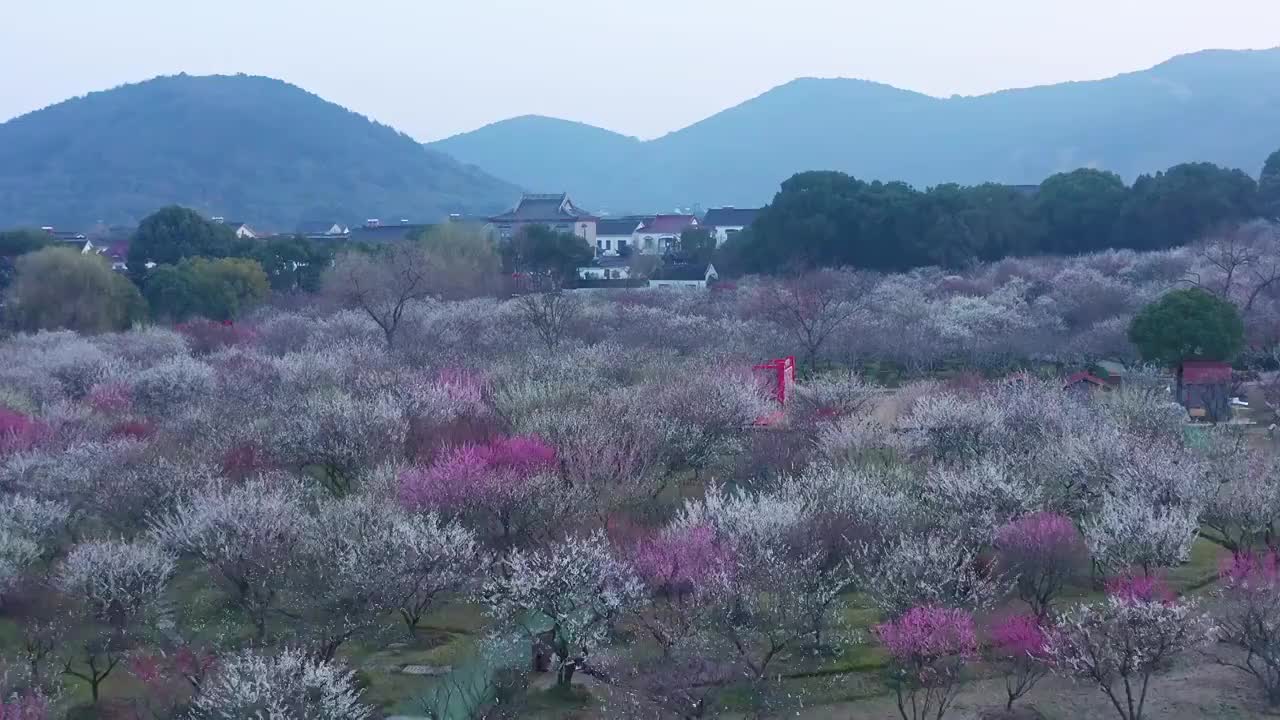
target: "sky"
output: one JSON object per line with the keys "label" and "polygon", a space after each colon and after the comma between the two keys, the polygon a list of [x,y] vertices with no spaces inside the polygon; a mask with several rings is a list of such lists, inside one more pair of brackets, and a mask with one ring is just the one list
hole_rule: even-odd
{"label": "sky", "polygon": [[1178,54],[1209,48],[1265,48],[1280,45],[1280,0],[736,0],[0,0],[0,121],[74,96],[164,74],[255,74],[281,78],[427,142],[522,114],[542,114],[579,121],[648,139],[685,126],[798,77],[859,77],[938,96],[984,93],[1007,88],[1104,77],[1149,67]]}

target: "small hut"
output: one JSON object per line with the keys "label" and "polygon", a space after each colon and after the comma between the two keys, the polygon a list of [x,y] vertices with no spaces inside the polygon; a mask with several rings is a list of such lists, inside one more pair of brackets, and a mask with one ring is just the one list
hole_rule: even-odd
{"label": "small hut", "polygon": [[1185,408],[1192,419],[1217,423],[1231,419],[1230,393],[1232,377],[1232,369],[1229,363],[1217,361],[1184,361],[1177,370],[1177,397],[1180,404]]}
{"label": "small hut", "polygon": [[1082,371],[1073,374],[1064,379],[1062,388],[1064,392],[1081,399],[1086,399],[1094,393],[1110,390],[1111,386],[1105,381],[1086,371]]}

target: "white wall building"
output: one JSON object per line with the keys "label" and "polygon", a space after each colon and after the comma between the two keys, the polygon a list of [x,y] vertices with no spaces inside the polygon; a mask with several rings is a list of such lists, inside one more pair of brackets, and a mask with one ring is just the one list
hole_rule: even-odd
{"label": "white wall building", "polygon": [[721,246],[735,235],[750,226],[760,214],[761,209],[724,207],[709,210],[703,218],[703,227],[709,230],[716,240],[717,247]]}
{"label": "white wall building", "polygon": [[686,230],[700,227],[698,219],[693,215],[660,214],[648,220],[633,232],[633,245],[636,251],[645,254],[664,254],[676,248],[681,234]]}

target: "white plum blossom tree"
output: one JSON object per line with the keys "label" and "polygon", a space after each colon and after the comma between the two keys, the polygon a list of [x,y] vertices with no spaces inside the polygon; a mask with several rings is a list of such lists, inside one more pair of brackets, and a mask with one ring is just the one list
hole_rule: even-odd
{"label": "white plum blossom tree", "polygon": [[897,617],[913,607],[928,606],[975,610],[992,608],[1009,590],[1009,583],[997,573],[998,569],[983,569],[978,566],[978,550],[962,541],[937,535],[899,536],[885,551],[868,544],[863,546],[858,582],[878,607],[890,617]]}
{"label": "white plum blossom tree", "polygon": [[645,586],[631,567],[618,557],[601,531],[587,536],[571,538],[554,550],[513,550],[501,563],[501,568],[481,588],[481,597],[499,623],[521,627],[532,639],[547,643],[558,664],[557,683],[568,687],[577,669],[588,669],[589,654],[606,639],[616,620],[645,601]]}
{"label": "white plum blossom tree", "polygon": [[195,559],[208,568],[230,595],[234,604],[254,626],[257,639],[261,641],[266,638],[268,618],[297,567],[298,553],[309,534],[313,519],[303,507],[303,492],[293,479],[268,476],[251,480],[241,485],[224,484],[210,486],[153,522],[150,533],[164,547],[176,554]]}
{"label": "white plum blossom tree", "polygon": [[190,720],[244,720],[248,718],[279,720],[367,720],[374,717],[374,710],[363,703],[353,672],[336,664],[318,661],[298,649],[287,649],[275,654],[249,650],[220,658],[216,672],[201,687],[193,701],[189,716]]}
{"label": "white plum blossom tree", "polygon": [[97,703],[101,684],[118,664],[134,638],[134,634],[163,607],[165,590],[175,570],[175,559],[155,544],[108,540],[84,543],[73,548],[54,575],[53,585],[71,604],[74,619],[85,627],[76,651],[67,653],[64,663],[64,674],[78,678],[89,684],[93,700]]}
{"label": "white plum blossom tree", "polygon": [[1198,532],[1199,518],[1195,508],[1172,506],[1158,507],[1141,497],[1122,497],[1108,496],[1094,516],[1085,521],[1083,532],[1086,542],[1095,559],[1104,566],[1117,571],[1139,566],[1147,574],[1157,568],[1174,566],[1187,560]]}
{"label": "white plum blossom tree", "polygon": [[1053,632],[1048,635],[1047,651],[1058,671],[1096,685],[1107,697],[1122,720],[1141,720],[1145,713],[1149,682],[1153,673],[1178,654],[1207,643],[1213,638],[1214,627],[1193,602],[1113,596],[1104,601],[1079,606],[1060,617]]}

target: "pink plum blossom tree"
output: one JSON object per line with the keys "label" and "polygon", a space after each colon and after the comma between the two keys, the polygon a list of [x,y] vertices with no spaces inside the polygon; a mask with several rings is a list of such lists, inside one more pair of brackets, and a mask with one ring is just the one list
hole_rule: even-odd
{"label": "pink plum blossom tree", "polygon": [[963,610],[928,607],[913,607],[896,620],[877,625],[873,633],[889,653],[893,663],[893,681],[899,714],[905,720],[941,720],[955,699],[965,663],[977,656],[976,632],[972,616]]}
{"label": "pink plum blossom tree", "polygon": [[1047,634],[1040,618],[1034,615],[1011,615],[1001,619],[991,628],[990,637],[993,660],[1001,670],[1004,677],[1007,698],[1006,709],[1012,709],[1014,703],[1032,689],[1050,670],[1049,658],[1047,650]]}
{"label": "pink plum blossom tree", "polygon": [[1043,621],[1051,615],[1054,599],[1083,569],[1087,555],[1087,549],[1079,532],[1069,517],[1051,513],[1035,513],[1017,519],[999,528],[996,533],[995,542],[1001,567],[1016,577],[1015,588],[1020,599],[1028,604],[1036,617]]}

